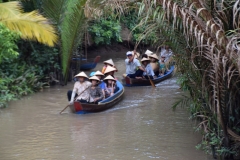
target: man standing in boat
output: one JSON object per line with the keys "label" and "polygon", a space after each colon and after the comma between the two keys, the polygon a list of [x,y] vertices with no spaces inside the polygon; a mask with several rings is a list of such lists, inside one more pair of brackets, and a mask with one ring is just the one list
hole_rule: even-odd
{"label": "man standing in boat", "polygon": [[127,59],[125,59],[126,69],[126,76],[130,77],[131,78],[141,77],[141,76],[145,70],[141,65],[138,59],[135,58],[135,54],[136,52],[135,50],[133,51],[129,51],[126,53],[127,57]]}

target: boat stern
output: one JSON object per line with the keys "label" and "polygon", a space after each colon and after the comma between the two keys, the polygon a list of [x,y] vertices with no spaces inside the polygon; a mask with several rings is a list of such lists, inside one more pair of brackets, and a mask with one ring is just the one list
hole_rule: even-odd
{"label": "boat stern", "polygon": [[81,103],[77,101],[75,101],[73,106],[74,106],[75,113],[76,112],[78,112],[83,110]]}

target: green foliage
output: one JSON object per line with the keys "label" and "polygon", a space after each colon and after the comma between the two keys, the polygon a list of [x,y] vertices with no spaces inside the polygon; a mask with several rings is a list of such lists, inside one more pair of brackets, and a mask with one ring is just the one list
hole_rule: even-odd
{"label": "green foliage", "polygon": [[36,70],[38,69],[33,66],[29,66],[24,62],[13,62],[15,63],[4,62],[0,67],[0,107],[6,107],[8,101],[17,99],[21,97],[29,94],[39,90],[45,85],[45,83],[38,81],[43,78],[36,74],[38,71]]}
{"label": "green foliage", "polygon": [[52,71],[59,69],[58,60],[58,50],[56,49],[41,45],[42,44],[28,42],[21,40],[18,44],[20,48],[20,55],[18,51],[17,53],[18,47],[15,42],[18,39],[19,35],[13,32],[8,30],[7,28],[0,24],[0,55],[1,59],[0,72],[0,107],[6,107],[8,101],[17,99],[21,97],[40,90],[48,84],[44,77],[48,76]]}
{"label": "green foliage", "polygon": [[19,55],[17,51],[17,46],[15,42],[19,39],[19,34],[16,33],[11,31],[6,27],[2,24],[0,22],[0,65],[2,61],[9,60],[16,58]]}
{"label": "green foliage", "polygon": [[88,30],[90,33],[92,37],[94,42],[96,45],[105,44],[110,45],[112,41],[121,42],[122,40],[120,35],[121,27],[119,20],[116,19],[110,16],[107,18],[101,18],[97,20],[90,22],[91,24]]}
{"label": "green foliage", "polygon": [[133,11],[130,11],[129,13],[124,16],[121,17],[121,23],[122,23],[127,26],[127,28],[131,30],[133,38],[133,41],[136,42],[141,41],[141,43],[149,45],[149,44],[153,44],[157,38],[157,35],[153,32],[148,34],[145,38],[144,33],[146,33],[147,28],[148,28],[146,24],[141,24],[141,18],[139,17],[138,16],[137,12]]}
{"label": "green foliage", "polygon": [[46,75],[45,76],[49,74],[55,70],[59,70],[60,69],[59,62],[59,53],[57,48],[51,48],[47,46],[40,44],[32,42],[20,41],[19,43],[20,51],[19,49],[20,54],[19,58],[24,60],[28,64],[35,67],[37,69],[36,72],[38,75],[42,76]]}

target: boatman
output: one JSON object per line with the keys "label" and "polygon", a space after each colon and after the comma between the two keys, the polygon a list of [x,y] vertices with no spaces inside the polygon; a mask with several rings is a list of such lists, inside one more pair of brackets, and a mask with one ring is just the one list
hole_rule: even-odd
{"label": "boatman", "polygon": [[134,58],[134,56],[136,52],[135,50],[133,51],[129,51],[126,53],[127,57],[127,59],[125,59],[126,69],[126,76],[130,77],[131,78],[141,77],[141,76],[145,70],[141,65],[138,59]]}
{"label": "boatman", "polygon": [[69,103],[71,106],[74,102],[75,98],[77,98],[76,100],[82,103],[88,103],[90,94],[89,93],[89,87],[91,86],[91,82],[87,81],[88,77],[84,72],[81,72],[75,76],[75,77],[79,80],[75,82],[73,89],[73,91],[68,91],[67,96],[68,94],[68,100],[70,101]]}

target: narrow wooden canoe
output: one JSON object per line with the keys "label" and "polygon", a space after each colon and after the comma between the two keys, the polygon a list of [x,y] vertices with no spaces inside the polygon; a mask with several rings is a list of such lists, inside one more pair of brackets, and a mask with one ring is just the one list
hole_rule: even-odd
{"label": "narrow wooden canoe", "polygon": [[[150,86],[151,84],[149,80],[145,79],[137,79],[126,77],[124,77],[123,80],[122,79],[124,85],[129,87],[134,86]],[[156,84],[162,81],[171,77],[174,70],[174,66],[171,66],[169,72],[168,72],[162,76],[160,76],[157,78],[152,80],[154,84]]]}
{"label": "narrow wooden canoe", "polygon": [[74,102],[74,105],[70,105],[70,107],[73,113],[76,113],[84,111],[85,112],[98,112],[106,110],[113,107],[116,104],[120,101],[122,100],[124,93],[124,88],[122,84],[118,81],[117,80],[117,85],[119,88],[118,92],[117,92],[112,96],[105,99],[101,101],[97,104],[82,103],[78,102]]}
{"label": "narrow wooden canoe", "polygon": [[[82,59],[81,60],[80,70],[82,71],[83,70],[84,71],[94,69],[97,65],[97,64],[100,60],[100,56],[96,56],[93,62],[83,62],[87,60],[86,59]],[[72,60],[72,64],[73,62],[74,64],[81,59],[79,59],[80,58],[73,58]]]}
{"label": "narrow wooden canoe", "polygon": [[94,61],[95,62],[88,62],[84,64],[83,63],[80,67],[80,70],[89,70],[94,69],[97,65],[97,64],[100,60],[100,56],[97,56]]}

